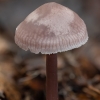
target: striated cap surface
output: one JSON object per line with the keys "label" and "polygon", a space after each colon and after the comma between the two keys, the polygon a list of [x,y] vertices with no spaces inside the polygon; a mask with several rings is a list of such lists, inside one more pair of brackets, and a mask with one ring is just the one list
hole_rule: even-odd
{"label": "striated cap surface", "polygon": [[52,2],[51,3],[47,3],[41,6],[34,11],[30,14],[28,15],[24,21],[20,23],[16,29],[15,37],[15,41],[18,46],[25,50],[29,50],[28,49],[32,52],[37,54],[37,53],[41,52],[43,54],[49,54],[66,51],[76,48],[77,48],[86,43],[88,39],[87,31],[86,26],[82,19],[74,12],[68,8],[56,3]]}

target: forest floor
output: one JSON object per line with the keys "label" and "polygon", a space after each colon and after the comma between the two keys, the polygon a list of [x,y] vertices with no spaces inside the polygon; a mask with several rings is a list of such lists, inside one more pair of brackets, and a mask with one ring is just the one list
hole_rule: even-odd
{"label": "forest floor", "polygon": [[[45,96],[46,94],[45,90],[46,78],[45,57],[45,55],[40,54],[36,55],[31,53],[30,51],[26,52],[22,50],[16,45],[12,36],[9,36],[7,31],[4,30],[6,29],[0,28],[0,100],[45,100]],[[59,53],[58,56],[58,82],[59,100],[100,100],[100,52],[99,41],[98,39],[96,40],[89,40],[88,43],[80,48],[69,51],[63,53]]]}

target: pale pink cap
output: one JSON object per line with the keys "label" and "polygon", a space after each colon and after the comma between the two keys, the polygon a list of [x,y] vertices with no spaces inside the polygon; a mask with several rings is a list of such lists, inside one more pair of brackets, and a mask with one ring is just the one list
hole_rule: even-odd
{"label": "pale pink cap", "polygon": [[43,54],[49,54],[66,51],[76,48],[77,48],[86,43],[88,39],[87,31],[86,26],[83,20],[74,12],[68,8],[56,3],[52,2],[51,3],[47,3],[41,6],[34,11],[26,17],[26,19],[21,23],[19,25],[16,29],[15,40],[16,44],[18,44],[18,46],[27,51],[28,49],[32,52],[37,54],[37,53],[41,52]]}

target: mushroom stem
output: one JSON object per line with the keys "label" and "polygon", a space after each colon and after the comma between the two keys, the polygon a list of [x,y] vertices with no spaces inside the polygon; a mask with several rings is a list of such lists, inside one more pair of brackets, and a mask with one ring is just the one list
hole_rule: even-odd
{"label": "mushroom stem", "polygon": [[48,55],[47,53],[46,58],[46,75],[47,73],[46,78],[46,100],[58,100],[58,88],[57,75],[57,54],[52,54]]}

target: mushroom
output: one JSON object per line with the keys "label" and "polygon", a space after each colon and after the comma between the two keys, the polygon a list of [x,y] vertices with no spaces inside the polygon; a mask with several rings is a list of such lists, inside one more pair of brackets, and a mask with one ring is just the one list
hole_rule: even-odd
{"label": "mushroom", "polygon": [[38,54],[39,52],[43,54],[46,54],[46,72],[47,76],[46,81],[46,99],[49,100],[58,100],[58,94],[57,75],[57,53],[67,51],[72,49],[77,48],[86,43],[88,39],[87,31],[86,26],[83,20],[74,12],[68,8],[63,6],[59,4],[54,2],[52,2],[44,4],[28,15],[24,21],[20,23],[16,29],[15,40],[16,44],[23,49],[27,51],[28,50],[29,50],[33,53]]}

